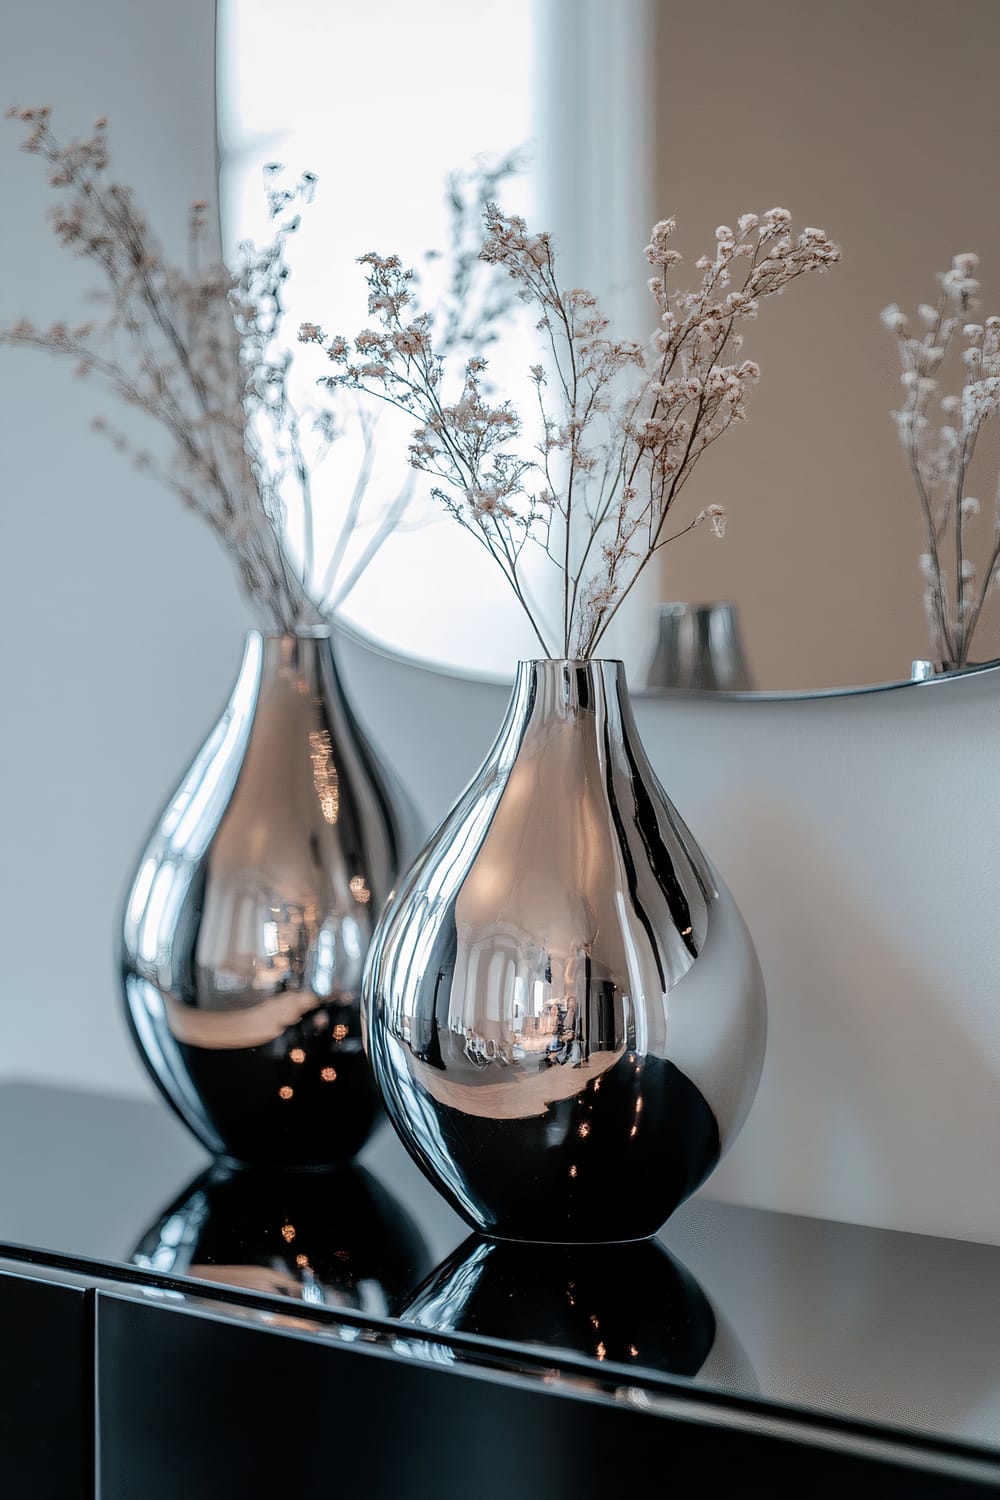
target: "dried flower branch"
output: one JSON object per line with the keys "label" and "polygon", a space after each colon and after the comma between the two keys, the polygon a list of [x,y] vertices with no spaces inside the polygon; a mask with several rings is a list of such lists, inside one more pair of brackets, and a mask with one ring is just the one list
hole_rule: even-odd
{"label": "dried flower branch", "polygon": [[[307,177],[288,194],[273,186],[269,207],[279,222],[274,240],[267,247],[244,246],[236,271],[204,255],[207,225],[204,203],[193,204],[189,229],[189,267],[185,271],[168,264],[131,190],[110,178],[105,121],[99,121],[91,138],[63,145],[53,134],[47,108],[9,112],[30,128],[23,148],[46,162],[59,197],[52,221],[59,244],[96,265],[103,275],[102,317],[74,329],[62,322],[42,330],[23,320],[0,332],[0,342],[31,346],[73,359],[79,374],[96,379],[121,402],[144,412],[166,433],[170,457],[156,459],[99,419],[94,426],[111,434],[116,446],[180,495],[185,504],[206,521],[235,559],[243,586],[266,624],[289,630],[322,620],[280,540],[284,470],[301,445],[295,417],[288,404],[283,363],[271,353],[281,314],[280,290],[287,271],[284,248],[298,221],[291,209],[313,186]],[[284,426],[287,442],[272,455],[266,440]]]}
{"label": "dried flower branch", "polygon": [[[1000,317],[991,316],[982,323],[968,320],[979,305],[978,256],[967,253],[954,256],[950,269],[937,274],[937,300],[920,306],[917,314],[924,331],[919,336],[908,333],[909,319],[895,303],[883,310],[882,322],[896,340],[905,394],[902,407],[892,415],[914,481],[925,531],[926,551],[919,557],[933,658],[948,670],[969,664],[974,635],[990,591],[1000,576],[1000,475],[994,481],[992,536],[985,549],[986,562],[979,574],[970,553],[976,539],[975,522],[980,513],[980,500],[966,492],[981,430],[1000,413]],[[959,334],[964,343],[960,358],[965,374],[959,392],[940,394],[942,372],[949,352],[955,352]]]}
{"label": "dried flower branch", "polygon": [[[299,208],[312,200],[316,179],[310,172],[288,187],[279,164],[265,168],[267,207],[276,231],[268,244],[240,243],[232,267],[206,253],[207,205],[194,203],[189,224],[189,264],[185,271],[168,263],[132,191],[110,177],[105,121],[99,120],[90,139],[62,144],[52,132],[48,108],[8,111],[29,129],[22,147],[46,163],[59,198],[52,224],[61,246],[98,266],[103,278],[102,317],[74,328],[62,321],[45,330],[22,320],[0,331],[0,343],[40,348],[73,360],[80,375],[95,379],[118,400],[149,415],[170,441],[167,459],[134,448],[132,440],[99,418],[94,425],[208,523],[233,558],[246,593],[265,627],[291,631],[319,624],[332,615],[403,514],[413,491],[412,475],[384,508],[372,535],[346,576],[341,576],[371,477],[374,422],[362,409],[351,412],[363,435],[364,454],[332,555],[320,574],[315,553],[313,472],[342,430],[342,416],[327,406],[302,411],[291,396],[292,351],[283,337],[288,238],[299,229]],[[456,305],[449,347],[472,334],[491,338],[491,322],[503,314],[503,300],[477,301],[471,271],[470,232],[489,193],[521,164],[516,154],[454,174],[449,183],[452,229],[451,296]],[[289,544],[288,510],[300,517],[304,541],[297,561]]]}
{"label": "dried flower branch", "polygon": [[[670,535],[666,519],[700,456],[733,422],[745,419],[747,393],[760,374],[756,364],[739,358],[743,323],[756,317],[761,303],[805,272],[825,270],[841,255],[822,230],[809,227],[794,237],[785,209],[741,216],[737,230],[719,227],[714,252],[695,263],[703,278],[695,292],[669,290],[667,281],[682,257],[670,246],[674,220],[657,223],[645,253],[655,272],[649,284],[660,322],[647,347],[612,337],[593,294],[559,285],[551,235],[529,233],[524,220],[488,204],[480,259],[508,273],[520,298],[538,313],[540,360],[530,370],[531,407],[518,409],[510,399],[495,400],[485,387],[486,358],[478,349],[455,376],[439,345],[440,313],[417,307],[413,274],[396,255],[363,254],[374,326],[350,340],[307,324],[299,336],[322,347],[337,369],[322,384],[367,391],[418,419],[410,450],[410,464],[442,481],[433,492],[450,514],[476,537],[501,567],[547,655],[589,657],[650,559],[679,536],[706,522],[721,536],[726,520],[722,506],[708,506],[689,524]],[[561,591],[561,619],[549,624],[525,587],[524,548],[536,542],[556,569]],[[524,435],[534,426],[538,437],[532,445]]]}
{"label": "dried flower branch", "polygon": [[[496,155],[478,154],[469,165],[455,169],[447,175],[445,197],[449,221],[449,237],[447,251],[433,249],[424,253],[425,272],[436,262],[446,261],[446,278],[437,303],[442,319],[441,352],[454,354],[474,347],[479,350],[495,342],[515,300],[512,290],[481,273],[478,232],[483,212],[498,190],[512,177],[527,170],[528,158],[524,147]],[[321,587],[325,608],[332,613],[340,606],[389,535],[401,529],[415,491],[416,473],[411,467],[393,498],[384,506],[373,535],[342,576],[348,542],[364,503],[374,463],[376,417],[371,405],[357,405],[355,418],[363,440],[363,455],[343,526]],[[298,335],[301,342],[315,342],[321,331],[312,324],[303,324]],[[414,271],[415,284],[422,278]]]}

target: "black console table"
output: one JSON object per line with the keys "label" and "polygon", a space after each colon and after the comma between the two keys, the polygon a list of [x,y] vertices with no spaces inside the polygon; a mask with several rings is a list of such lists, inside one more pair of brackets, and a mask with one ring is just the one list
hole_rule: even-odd
{"label": "black console table", "polygon": [[264,1178],[214,1165],[162,1105],[9,1079],[0,1085],[0,1328],[0,1471],[9,1500],[306,1500],[333,1495],[372,1500],[557,1500],[656,1492],[666,1495],[952,1497],[1000,1494],[1000,1248],[737,1208],[698,1198],[683,1206],[653,1242],[589,1249],[502,1245],[476,1239],[428,1186],[384,1124],[350,1169]]}

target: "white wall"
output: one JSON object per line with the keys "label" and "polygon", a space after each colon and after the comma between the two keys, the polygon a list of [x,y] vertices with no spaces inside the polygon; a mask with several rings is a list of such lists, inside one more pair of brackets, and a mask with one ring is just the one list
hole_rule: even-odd
{"label": "white wall", "polygon": [[[146,1085],[121,1019],[113,957],[121,895],[159,805],[227,695],[248,619],[225,558],[201,524],[88,429],[94,412],[121,417],[93,388],[44,354],[0,348],[0,440],[3,446],[0,611],[0,902],[6,936],[0,979],[0,1073],[31,1072],[102,1087],[142,1090]],[[153,222],[182,241],[189,202],[213,196],[214,88],[213,7],[204,0],[80,0],[34,0],[4,7],[0,53],[0,188],[4,204],[0,323],[27,315],[42,323],[87,316],[84,292],[94,281],[56,245],[45,221],[53,199],[42,162],[19,151],[21,128],[1,116],[8,104],[53,106],[53,125],[68,137],[88,133],[95,117],[108,116],[110,144],[120,179],[137,185]],[[126,417],[136,434],[147,428]]]}
{"label": "white wall", "polygon": [[[1000,812],[995,762],[1000,680],[993,674],[855,697],[753,703],[641,699],[638,722],[665,785],[730,884],[757,938],[770,993],[770,1041],[761,1090],[742,1137],[706,1189],[709,1196],[822,1216],[1000,1243],[1000,941],[995,918]],[[0,421],[5,445],[0,684],[0,903],[6,934],[0,977],[0,1072],[129,1093],[152,1094],[125,1028],[115,970],[119,901],[150,822],[228,693],[248,620],[225,560],[206,531],[87,432],[92,393],[42,356],[0,350]],[[5,14],[0,98],[56,105],[56,123],[81,132],[96,114],[108,114],[123,177],[147,184],[154,217],[181,224],[190,197],[211,192],[204,146],[213,133],[210,7],[196,0],[156,8],[149,0],[93,0],[75,7],[41,0]],[[356,698],[430,820],[443,812],[487,749],[506,702],[506,689],[405,666],[353,645],[346,661]],[[77,285],[41,227],[48,200],[33,160],[15,153],[13,125],[0,134],[0,175],[8,212],[0,317],[73,315]],[[150,88],[150,78],[170,78],[170,90]]]}

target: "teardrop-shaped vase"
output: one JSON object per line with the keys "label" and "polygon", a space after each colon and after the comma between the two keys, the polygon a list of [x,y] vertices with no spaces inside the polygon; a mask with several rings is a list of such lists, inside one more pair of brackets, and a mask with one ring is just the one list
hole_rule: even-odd
{"label": "teardrop-shaped vase", "polygon": [[125,905],[122,970],[129,1024],[146,1068],[171,1105],[210,1152],[253,1166],[324,1166],[350,1160],[384,1116],[360,1038],[360,980],[373,926],[416,843],[411,805],[371,747],[344,694],[328,630],[268,635],[248,631],[242,665],[227,707],[160,817],[140,861]]}
{"label": "teardrop-shaped vase", "polygon": [[362,1035],[390,1121],[422,1170],[469,1225],[491,1237],[556,1242],[604,1242],[648,1237],[705,1181],[745,1121],[759,1081],[765,1046],[765,994],[755,948],[734,900],[674,808],[649,764],[634,722],[623,666],[617,661],[541,660],[520,663],[505,722],[493,748],[462,798],[424,848],[377,925],[363,979]]}

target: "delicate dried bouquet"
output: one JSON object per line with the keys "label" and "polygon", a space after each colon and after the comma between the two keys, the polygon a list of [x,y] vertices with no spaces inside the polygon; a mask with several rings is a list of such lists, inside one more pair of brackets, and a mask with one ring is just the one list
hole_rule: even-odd
{"label": "delicate dried bouquet", "polygon": [[[926,552],[919,557],[933,658],[948,670],[968,665],[973,637],[1000,563],[1000,480],[993,480],[992,527],[985,547],[977,523],[981,502],[968,492],[973,461],[983,428],[1000,413],[1000,317],[991,316],[982,323],[968,320],[979,305],[978,256],[969,253],[956,255],[949,270],[938,273],[936,301],[918,307],[921,335],[908,333],[909,318],[893,303],[882,312],[882,322],[896,338],[905,397],[901,408],[892,414],[914,480],[925,532]],[[958,392],[940,394],[944,363],[960,335],[964,343],[960,358],[964,372]],[[971,554],[976,550],[987,559],[979,571]]]}
{"label": "delicate dried bouquet", "polygon": [[[292,352],[282,340],[288,238],[299,228],[299,206],[312,198],[316,178],[310,173],[288,188],[278,164],[264,169],[268,211],[277,228],[269,244],[241,243],[231,266],[207,254],[207,205],[195,202],[189,220],[189,264],[185,270],[168,262],[131,190],[110,178],[105,121],[99,120],[90,139],[62,144],[52,132],[48,108],[8,111],[29,128],[23,148],[44,160],[59,196],[52,223],[60,244],[97,266],[103,278],[99,318],[74,326],[61,321],[44,330],[24,320],[0,331],[0,344],[31,346],[69,357],[81,375],[94,378],[119,400],[146,413],[170,439],[167,459],[134,449],[131,439],[99,419],[94,423],[208,523],[235,561],[241,581],[264,627],[292,631],[321,623],[330,617],[407,506],[413,484],[404,483],[384,509],[366,545],[345,572],[348,547],[372,473],[374,418],[363,406],[352,413],[363,438],[363,454],[353,491],[343,510],[336,543],[323,567],[315,554],[313,470],[344,427],[339,414],[324,406],[306,411],[295,404],[290,387]],[[449,179],[452,237],[446,344],[452,349],[471,337],[489,340],[506,307],[504,299],[477,291],[468,231],[497,185],[520,165],[516,154],[492,163],[485,160]],[[303,535],[298,557],[290,544],[289,512]]]}
{"label": "delicate dried bouquet", "polygon": [[[337,369],[323,383],[367,391],[418,419],[410,450],[410,464],[444,482],[433,491],[454,518],[476,537],[499,564],[524,609],[546,656],[589,658],[649,560],[678,536],[707,521],[721,535],[726,513],[718,504],[703,509],[690,524],[668,534],[667,517],[702,452],[733,423],[745,418],[747,393],[760,374],[756,364],[739,358],[742,324],[756,317],[761,303],[805,272],[826,270],[841,254],[821,229],[807,228],[794,235],[786,209],[741,216],[737,228],[719,227],[714,252],[696,262],[702,280],[695,291],[672,291],[667,284],[681,257],[670,245],[675,220],[658,222],[644,253],[654,272],[649,284],[660,322],[647,347],[613,337],[592,293],[559,285],[551,235],[529,232],[524,221],[489,203],[480,258],[513,278],[519,297],[539,314],[540,360],[530,370],[530,404],[492,399],[484,385],[487,362],[481,349],[454,372],[440,344],[441,313],[417,307],[413,274],[396,255],[363,254],[373,326],[349,341],[308,323],[299,332],[303,340],[320,344]],[[560,619],[550,621],[527,590],[523,554],[528,541],[538,544],[555,569],[561,596]]]}

